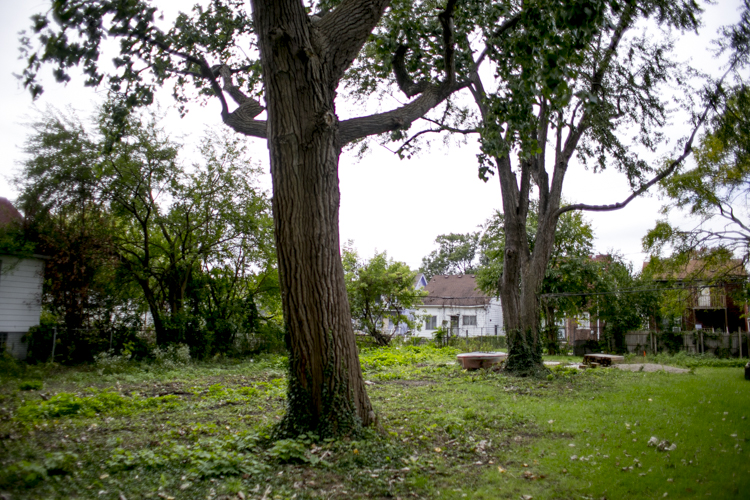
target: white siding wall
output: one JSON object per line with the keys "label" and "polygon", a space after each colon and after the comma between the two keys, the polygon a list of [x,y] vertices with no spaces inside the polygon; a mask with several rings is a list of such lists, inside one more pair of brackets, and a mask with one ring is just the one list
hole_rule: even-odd
{"label": "white siding wall", "polygon": [[490,305],[489,314],[490,324],[494,325],[498,325],[498,335],[505,335],[503,327],[503,320],[502,309],[500,300],[496,298],[492,298],[490,301]]}
{"label": "white siding wall", "polygon": [[[493,298],[488,306],[459,307],[423,306],[418,314],[437,316],[437,327],[439,327],[445,322],[450,327],[450,317],[454,316],[477,315],[476,326],[464,326],[462,318],[459,321],[458,332],[461,337],[469,336],[470,337],[495,335],[495,325],[498,325],[497,331],[498,335],[505,335],[502,326],[502,312],[499,300]],[[423,322],[421,331],[414,331],[415,336],[431,338],[435,330],[426,330]]]}
{"label": "white siding wall", "polygon": [[36,259],[22,259],[6,256],[0,256],[0,332],[18,332],[25,333],[31,327],[39,324],[41,309],[41,303],[44,261]]}

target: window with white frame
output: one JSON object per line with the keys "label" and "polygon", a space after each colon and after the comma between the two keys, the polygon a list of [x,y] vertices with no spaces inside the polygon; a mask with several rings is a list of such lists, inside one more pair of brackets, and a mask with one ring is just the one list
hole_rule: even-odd
{"label": "window with white frame", "polygon": [[462,321],[463,326],[476,326],[477,324],[477,316],[475,315],[464,315]]}
{"label": "window with white frame", "polygon": [[425,319],[425,329],[428,330],[433,330],[437,329],[437,316],[427,316]]}
{"label": "window with white frame", "polygon": [[579,328],[585,329],[589,329],[590,327],[590,315],[587,311],[583,313],[579,314],[576,318],[577,323]]}

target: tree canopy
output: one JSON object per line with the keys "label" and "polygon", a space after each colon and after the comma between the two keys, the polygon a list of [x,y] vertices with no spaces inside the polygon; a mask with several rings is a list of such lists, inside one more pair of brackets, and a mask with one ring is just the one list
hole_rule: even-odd
{"label": "tree canopy", "polygon": [[438,246],[438,250],[433,250],[430,254],[422,259],[422,264],[419,271],[423,273],[428,281],[435,275],[464,274],[473,274],[476,270],[479,239],[479,231],[474,233],[460,234],[453,233],[437,236],[435,242]]}
{"label": "tree canopy", "polygon": [[157,345],[178,342],[189,343],[197,355],[231,351],[236,334],[256,331],[258,326],[247,323],[259,320],[258,308],[264,309],[269,320],[277,309],[278,285],[269,200],[256,184],[257,169],[248,168],[246,154],[236,138],[207,135],[199,151],[204,160],[186,169],[178,157],[179,145],[167,138],[154,118],[130,116],[119,142],[108,145],[104,121],[92,132],[77,119],[57,113],[49,113],[36,123],[25,147],[28,157],[17,181],[22,190],[20,200],[41,251],[50,255],[52,263],[48,289],[58,310],[65,311],[65,322],[69,330],[92,326],[91,315],[103,309],[89,302],[93,300],[110,300],[109,312],[122,307],[122,301],[135,301],[146,307],[155,328]]}
{"label": "tree canopy", "polygon": [[415,289],[416,272],[412,271],[405,263],[389,259],[386,252],[378,253],[368,260],[361,259],[354,248],[349,245],[343,249],[342,258],[344,269],[346,274],[347,292],[353,320],[357,328],[368,334],[380,345],[388,345],[403,324],[409,330],[419,327],[420,321],[411,311],[421,304],[426,291]]}

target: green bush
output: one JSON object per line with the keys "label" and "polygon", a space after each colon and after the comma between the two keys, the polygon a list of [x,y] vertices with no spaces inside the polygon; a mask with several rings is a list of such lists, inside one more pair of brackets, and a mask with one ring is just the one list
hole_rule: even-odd
{"label": "green bush", "polygon": [[15,378],[23,376],[26,372],[28,367],[26,363],[23,363],[14,358],[9,352],[2,350],[0,353],[0,376],[7,377],[13,377]]}
{"label": "green bush", "polygon": [[276,441],[272,447],[267,451],[267,455],[272,459],[282,464],[291,463],[316,463],[319,458],[311,454],[309,449],[312,443],[312,439],[303,434],[294,440],[290,439],[283,439]]}
{"label": "green bush", "polygon": [[163,346],[154,348],[152,352],[156,364],[169,369],[175,368],[189,364],[191,359],[190,352],[190,348],[184,344],[170,344],[172,345]]}
{"label": "green bush", "polygon": [[76,468],[76,463],[79,457],[75,453],[61,452],[47,453],[44,463],[47,475],[65,475],[73,473]]}
{"label": "green bush", "polygon": [[120,355],[116,355],[112,349],[98,354],[94,356],[94,363],[100,374],[111,374],[124,372],[132,366],[130,362],[132,357],[130,353],[124,353]]}
{"label": "green bush", "polygon": [[21,461],[3,468],[0,472],[0,488],[6,489],[9,488],[33,488],[46,479],[47,475],[47,470],[41,465],[33,462]]}
{"label": "green bush", "polygon": [[37,390],[41,390],[43,387],[43,382],[40,380],[26,380],[19,383],[19,389],[22,391]]}

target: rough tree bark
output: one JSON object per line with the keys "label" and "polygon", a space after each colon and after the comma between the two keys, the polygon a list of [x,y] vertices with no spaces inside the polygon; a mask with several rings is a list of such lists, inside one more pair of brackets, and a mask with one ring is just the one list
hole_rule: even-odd
{"label": "rough tree bark", "polygon": [[[353,42],[327,40],[316,30],[299,2],[263,2],[255,0],[253,4],[254,18],[258,32],[268,113],[268,143],[273,183],[273,208],[284,314],[289,334],[290,376],[287,412],[280,427],[283,434],[311,431],[323,436],[353,432],[374,422],[375,415],[366,392],[357,353],[339,251],[339,209],[338,162],[340,151],[334,101],[339,72],[352,61],[336,61],[340,56],[327,45]],[[356,41],[369,32],[382,14],[387,2],[361,3],[363,22],[343,28],[355,31],[347,35]],[[328,15],[338,17],[339,11]]]}
{"label": "rough tree bark", "polygon": [[[418,98],[401,108],[387,113],[339,122],[334,104],[338,83],[388,6],[388,0],[346,1],[322,18],[308,17],[301,2],[292,0],[271,2],[253,0],[252,5],[256,30],[258,34],[268,115],[266,131],[273,183],[273,209],[283,305],[290,353],[290,374],[287,412],[279,428],[281,434],[290,435],[311,431],[321,437],[346,434],[375,423],[375,414],[366,392],[356,348],[339,249],[339,202],[338,163],[342,145],[362,137],[407,126],[458,88],[451,72],[442,85],[424,85]],[[445,24],[447,46],[452,44],[449,35],[450,6]]]}

